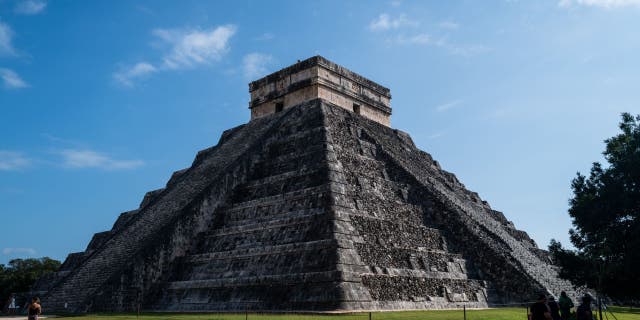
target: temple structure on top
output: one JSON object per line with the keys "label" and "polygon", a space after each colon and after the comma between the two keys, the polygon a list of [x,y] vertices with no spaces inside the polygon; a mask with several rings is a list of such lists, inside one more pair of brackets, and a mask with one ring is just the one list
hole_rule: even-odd
{"label": "temple structure on top", "polygon": [[251,99],[249,106],[251,110],[251,120],[275,113],[304,102],[319,98],[389,127],[390,124],[391,109],[390,105],[391,95],[389,89],[320,56],[314,56],[250,83],[249,88]]}

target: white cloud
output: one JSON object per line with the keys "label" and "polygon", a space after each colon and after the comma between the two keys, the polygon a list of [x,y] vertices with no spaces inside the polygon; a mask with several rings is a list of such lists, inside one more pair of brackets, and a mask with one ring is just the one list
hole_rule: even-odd
{"label": "white cloud", "polygon": [[31,162],[31,161],[25,157],[22,153],[13,151],[0,150],[0,170],[4,171],[8,171],[17,170],[24,167],[28,166]]}
{"label": "white cloud", "polygon": [[220,60],[223,55],[229,50],[228,40],[235,34],[236,27],[232,25],[227,25],[208,30],[190,30],[168,29],[157,29],[153,31],[153,34],[171,46],[171,51],[163,57],[163,66],[169,69],[174,69],[189,68],[201,64],[209,64]]}
{"label": "white cloud", "polygon": [[153,35],[160,39],[160,46],[169,47],[162,57],[162,62],[155,63],[151,63],[144,61],[121,69],[112,74],[113,79],[118,83],[126,87],[133,87],[135,82],[156,73],[164,71],[193,68],[199,65],[208,65],[218,61],[229,51],[229,40],[235,34],[236,28],[234,25],[224,25],[212,29],[204,30],[166,29],[156,29],[152,31]]}
{"label": "white cloud", "polygon": [[435,109],[438,112],[443,112],[451,109],[461,104],[463,102],[460,100],[455,100],[436,106]]}
{"label": "white cloud", "polygon": [[14,33],[10,26],[0,21],[0,56],[7,55],[15,55],[16,53],[14,47],[13,49],[12,40]]}
{"label": "white cloud", "polygon": [[609,8],[624,7],[635,6],[640,7],[640,0],[560,0],[558,5],[562,7],[571,7],[575,5],[579,5],[593,7]]}
{"label": "white cloud", "polygon": [[117,160],[98,152],[91,150],[85,150],[67,149],[60,152],[63,157],[63,165],[72,168],[95,168],[112,170],[125,169],[133,169],[144,165],[143,160]]}
{"label": "white cloud", "polygon": [[273,59],[271,55],[269,55],[258,53],[251,53],[244,56],[243,61],[243,73],[246,78],[251,79],[255,79],[266,74],[268,69],[267,70],[267,65],[271,63]]}
{"label": "white cloud", "polygon": [[29,87],[29,86],[17,73],[12,70],[4,68],[0,68],[0,78],[2,79],[4,87],[8,89],[19,89]]}
{"label": "white cloud", "polygon": [[30,255],[32,256],[36,254],[36,250],[32,248],[14,248],[6,247],[2,249],[2,253],[5,255],[20,254],[25,254]]}
{"label": "white cloud", "polygon": [[420,24],[417,21],[411,20],[403,14],[395,18],[386,13],[382,13],[375,19],[371,21],[369,25],[369,29],[373,31],[382,31],[394,29],[398,29],[404,27],[416,27]]}
{"label": "white cloud", "polygon": [[139,79],[143,78],[149,75],[158,71],[156,67],[146,62],[140,62],[128,68],[127,68],[113,74],[113,78],[119,83],[125,86],[129,87],[133,87],[134,83],[133,81]]}
{"label": "white cloud", "polygon": [[40,13],[45,9],[47,5],[46,1],[36,0],[24,0],[18,2],[15,7],[14,11],[19,14],[34,15]]}

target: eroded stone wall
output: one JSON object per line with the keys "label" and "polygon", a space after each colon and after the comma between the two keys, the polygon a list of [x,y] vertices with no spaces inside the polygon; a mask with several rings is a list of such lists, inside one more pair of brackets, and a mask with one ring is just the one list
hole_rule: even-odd
{"label": "eroded stone wall", "polygon": [[[329,108],[328,117],[334,137],[340,137],[347,149],[360,149],[360,157],[377,159],[366,162],[355,159],[353,155],[344,156],[345,172],[358,172],[369,177],[364,183],[361,178],[347,178],[347,184],[354,187],[355,206],[380,217],[395,216],[394,221],[399,224],[404,220],[414,223],[419,214],[422,220],[422,225],[441,230],[448,252],[460,254],[465,262],[458,264],[465,268],[468,277],[487,281],[487,294],[490,303],[503,303],[527,301],[537,292],[546,292],[558,295],[561,290],[572,292],[572,284],[558,278],[556,267],[551,265],[543,250],[538,249],[525,232],[518,230],[498,212],[494,210],[474,192],[468,191],[452,174],[445,171],[426,153],[417,149],[407,134],[380,125],[374,122],[360,119],[356,116],[336,108]],[[409,203],[422,209],[417,210],[395,209],[391,206],[380,203],[383,198],[388,204],[397,203],[399,209]],[[406,256],[398,252],[395,256],[388,253],[383,261],[392,260],[400,261]],[[403,233],[402,229],[397,226],[397,233]],[[368,193],[371,200],[363,200]],[[453,270],[452,265],[448,263],[448,270]],[[395,183],[396,187],[386,187]],[[382,179],[393,183],[378,181]]]}

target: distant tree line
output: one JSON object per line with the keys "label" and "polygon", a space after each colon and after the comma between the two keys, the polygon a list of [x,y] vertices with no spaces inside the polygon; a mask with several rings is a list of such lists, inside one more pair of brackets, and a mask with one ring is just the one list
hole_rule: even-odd
{"label": "distant tree line", "polygon": [[61,265],[60,261],[46,257],[41,258],[17,259],[12,260],[6,265],[0,263],[0,306],[4,306],[5,303],[9,298],[12,293],[20,293],[29,291],[36,280],[45,274],[57,271]]}
{"label": "distant tree line", "polygon": [[597,290],[602,294],[621,301],[640,300],[640,115],[634,117],[628,113],[623,113],[619,127],[621,131],[618,135],[605,140],[606,148],[603,154],[607,162],[604,166],[597,162],[593,163],[588,177],[578,172],[571,184],[573,196],[570,200],[569,214],[572,219],[573,227],[570,231],[570,239],[576,250],[564,249],[559,242],[552,240],[549,246],[550,251],[561,268],[560,276],[572,281],[575,285],[584,285]]}

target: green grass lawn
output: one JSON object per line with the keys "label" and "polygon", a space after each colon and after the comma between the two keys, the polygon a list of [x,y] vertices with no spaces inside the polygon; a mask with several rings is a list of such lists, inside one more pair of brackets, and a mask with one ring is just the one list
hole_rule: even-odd
{"label": "green grass lawn", "polygon": [[[188,314],[182,313],[143,313],[138,318],[136,314],[95,314],[73,317],[73,320],[149,320],[153,319],[166,320],[242,320],[249,319],[272,320],[369,320],[369,313],[325,315],[309,314],[261,314],[249,313],[249,314],[211,313]],[[375,312],[371,314],[373,320],[425,319],[430,320],[463,320],[464,316],[462,310],[436,310],[430,311],[384,312]],[[519,308],[502,308],[478,310],[467,310],[467,320],[506,320],[527,319],[525,307]],[[640,320],[640,309],[632,309],[612,306],[609,310],[613,311],[618,320]],[[611,315],[607,313],[608,319],[615,320]]]}

